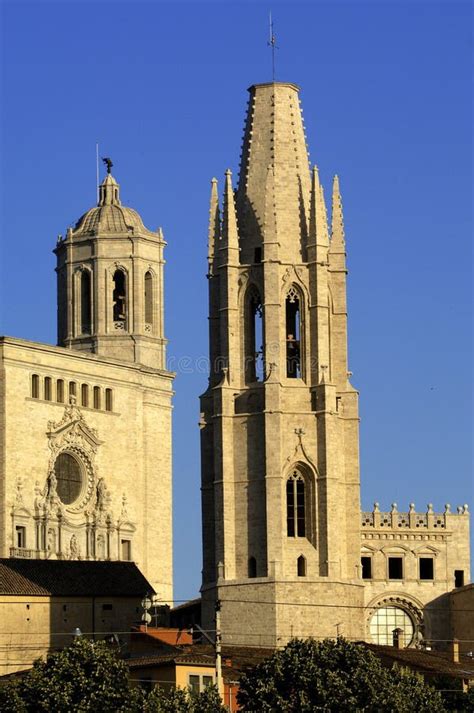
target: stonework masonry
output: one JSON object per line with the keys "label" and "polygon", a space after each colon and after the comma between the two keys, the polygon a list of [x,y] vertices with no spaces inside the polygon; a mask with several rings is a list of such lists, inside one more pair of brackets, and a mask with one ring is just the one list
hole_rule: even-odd
{"label": "stonework masonry", "polygon": [[108,174],[100,187],[99,205],[87,212],[57,245],[59,347],[6,337],[0,338],[0,363],[1,375],[0,412],[2,440],[0,516],[0,557],[49,559],[134,560],[163,601],[172,601],[172,516],[171,407],[173,374],[166,370],[163,294],[163,235],[146,230],[137,212],[121,206],[118,183]]}
{"label": "stonework masonry", "polygon": [[317,168],[310,169],[297,85],[273,82],[250,87],[238,184],[234,191],[231,171],[226,173],[221,206],[216,178],[212,180],[208,251],[210,371],[209,386],[201,398],[201,438],[203,542],[203,616],[205,628],[213,629],[215,603],[220,602],[223,641],[274,647],[294,636],[347,636],[391,644],[392,629],[403,627],[406,642],[412,645],[437,633],[436,615],[425,614],[428,604],[459,584],[460,577],[469,577],[468,512],[464,506],[459,514],[416,514],[413,508],[404,517],[393,508],[388,520],[379,512],[361,515],[360,503],[358,393],[351,384],[347,353],[346,250],[339,177],[333,180],[331,226]]}

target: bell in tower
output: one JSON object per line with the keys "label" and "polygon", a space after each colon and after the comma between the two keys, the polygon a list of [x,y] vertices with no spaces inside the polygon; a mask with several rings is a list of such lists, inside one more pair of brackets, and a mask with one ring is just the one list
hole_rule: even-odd
{"label": "bell in tower", "polygon": [[166,361],[166,340],[164,336],[163,273],[165,243],[161,229],[156,232],[147,230],[138,212],[121,204],[119,185],[111,173],[112,161],[105,159],[107,174],[99,187],[99,204],[86,212],[58,243],[55,252],[57,259],[58,306],[58,344],[68,348],[91,352],[112,358],[164,369]]}

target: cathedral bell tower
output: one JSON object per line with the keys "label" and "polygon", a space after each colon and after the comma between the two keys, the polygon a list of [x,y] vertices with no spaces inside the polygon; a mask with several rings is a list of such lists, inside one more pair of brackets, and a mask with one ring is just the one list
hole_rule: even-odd
{"label": "cathedral bell tower", "polygon": [[208,260],[211,368],[209,386],[201,398],[202,497],[204,562],[202,591],[204,627],[212,628],[214,602],[219,599],[224,642],[279,645],[293,636],[334,636],[337,625],[345,636],[362,636],[363,587],[360,578],[359,510],[358,395],[350,383],[347,360],[346,268],[343,218],[338,178],[334,178],[332,200],[332,229],[330,235],[323,190],[316,168],[310,170],[297,86],[285,82],[251,86],[238,185],[234,192],[230,170],[226,172],[222,210],[220,206],[216,179],[212,180]]}
{"label": "cathedral bell tower", "polygon": [[139,363],[160,369],[166,369],[166,340],[164,336],[163,281],[163,251],[166,244],[160,228],[156,233],[147,229],[136,211],[121,204],[119,184],[111,174],[109,164],[107,175],[100,185],[98,205],[85,213],[73,228],[69,228],[65,238],[60,237],[55,251],[57,259],[58,305],[58,344],[68,348],[91,352],[115,359]]}

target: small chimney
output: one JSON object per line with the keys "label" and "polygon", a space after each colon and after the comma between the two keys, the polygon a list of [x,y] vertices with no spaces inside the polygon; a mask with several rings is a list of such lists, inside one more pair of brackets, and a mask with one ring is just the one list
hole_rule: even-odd
{"label": "small chimney", "polygon": [[459,641],[458,639],[454,639],[450,642],[450,646],[449,649],[452,657],[452,661],[455,663],[459,663]]}
{"label": "small chimney", "polygon": [[399,628],[397,628],[393,630],[393,646],[398,649],[403,649],[404,647],[404,633],[403,629]]}

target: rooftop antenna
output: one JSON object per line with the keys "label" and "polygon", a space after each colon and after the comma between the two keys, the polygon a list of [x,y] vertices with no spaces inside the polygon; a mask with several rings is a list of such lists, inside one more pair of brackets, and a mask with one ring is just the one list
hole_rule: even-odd
{"label": "rooftop antenna", "polygon": [[276,45],[276,37],[274,33],[272,15],[270,11],[269,16],[269,40],[267,45],[271,47],[272,57],[272,81],[275,82],[275,49],[279,49]]}
{"label": "rooftop antenna", "polygon": [[96,189],[97,203],[99,203],[99,144],[100,143],[96,142]]}

